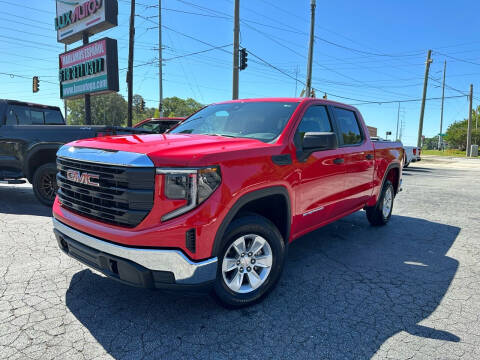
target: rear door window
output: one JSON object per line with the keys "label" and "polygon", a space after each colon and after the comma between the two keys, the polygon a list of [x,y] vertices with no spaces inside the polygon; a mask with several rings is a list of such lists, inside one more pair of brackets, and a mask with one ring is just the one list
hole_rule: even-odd
{"label": "rear door window", "polygon": [[60,111],[58,110],[46,109],[44,110],[45,118],[45,124],[50,125],[63,125],[65,122],[63,117]]}
{"label": "rear door window", "polygon": [[42,111],[34,110],[30,110],[30,112],[31,124],[36,125],[43,125],[44,123],[44,112]]}
{"label": "rear door window", "polygon": [[353,111],[341,108],[335,107],[334,112],[340,135],[343,141],[343,145],[346,146],[360,144],[363,139],[362,133],[355,114]]}

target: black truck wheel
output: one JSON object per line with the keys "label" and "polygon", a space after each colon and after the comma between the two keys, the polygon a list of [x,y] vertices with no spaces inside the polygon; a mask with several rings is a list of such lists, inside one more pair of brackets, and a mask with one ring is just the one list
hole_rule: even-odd
{"label": "black truck wheel", "polygon": [[280,277],[284,264],[286,254],[284,241],[280,233],[273,223],[259,215],[247,215],[233,221],[225,233],[224,242],[218,257],[218,264],[217,275],[214,286],[214,291],[217,298],[223,305],[229,308],[237,308],[251,305],[259,301],[267,295],[275,286]]}
{"label": "black truck wheel", "polygon": [[366,210],[367,218],[371,225],[375,226],[379,226],[384,225],[388,222],[391,216],[393,207],[393,203],[395,194],[394,188],[391,182],[387,180],[384,184],[376,205],[371,207],[367,207]]}
{"label": "black truck wheel", "polygon": [[38,200],[43,204],[47,206],[52,206],[55,198],[56,194],[58,188],[56,180],[57,169],[55,163],[47,163],[37,168],[34,173],[32,183],[34,192]]}

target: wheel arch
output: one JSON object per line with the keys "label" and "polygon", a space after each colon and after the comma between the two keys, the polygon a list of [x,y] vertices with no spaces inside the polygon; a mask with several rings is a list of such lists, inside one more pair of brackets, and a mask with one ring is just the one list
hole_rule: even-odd
{"label": "wheel arch", "polygon": [[383,175],[382,181],[377,196],[377,200],[385,183],[387,180],[391,181],[394,188],[395,194],[396,195],[399,191],[400,186],[401,166],[399,162],[393,162],[388,165]]}
{"label": "wheel arch", "polygon": [[288,191],[284,186],[274,186],[271,187],[255,190],[244,195],[237,200],[223,220],[215,235],[214,242],[212,249],[212,256],[217,256],[221,248],[223,237],[230,224],[243,213],[250,212],[256,213],[265,217],[274,223],[282,235],[285,243],[288,243],[290,237],[291,223],[291,203]]}
{"label": "wheel arch", "polygon": [[33,176],[36,168],[44,164],[49,163],[56,163],[56,154],[59,148],[63,144],[52,143],[54,144],[39,144],[28,150],[24,165],[24,173],[29,182],[32,182]]}

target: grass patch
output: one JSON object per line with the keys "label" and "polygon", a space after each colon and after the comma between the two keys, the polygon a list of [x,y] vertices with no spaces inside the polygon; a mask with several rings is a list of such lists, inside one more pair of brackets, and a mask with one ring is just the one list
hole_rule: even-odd
{"label": "grass patch", "polygon": [[460,157],[466,157],[466,152],[461,150],[455,149],[447,149],[443,151],[437,150],[423,150],[421,151],[421,155],[434,155],[441,156]]}

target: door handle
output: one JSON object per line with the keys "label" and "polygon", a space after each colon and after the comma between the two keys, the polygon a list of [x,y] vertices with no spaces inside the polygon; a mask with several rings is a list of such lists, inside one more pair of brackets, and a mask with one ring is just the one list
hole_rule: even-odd
{"label": "door handle", "polygon": [[344,163],[344,159],[342,158],[337,158],[333,160],[333,163],[339,165],[339,164],[343,164]]}
{"label": "door handle", "polygon": [[366,157],[367,160],[373,160],[374,159],[374,155],[372,154],[367,154]]}

